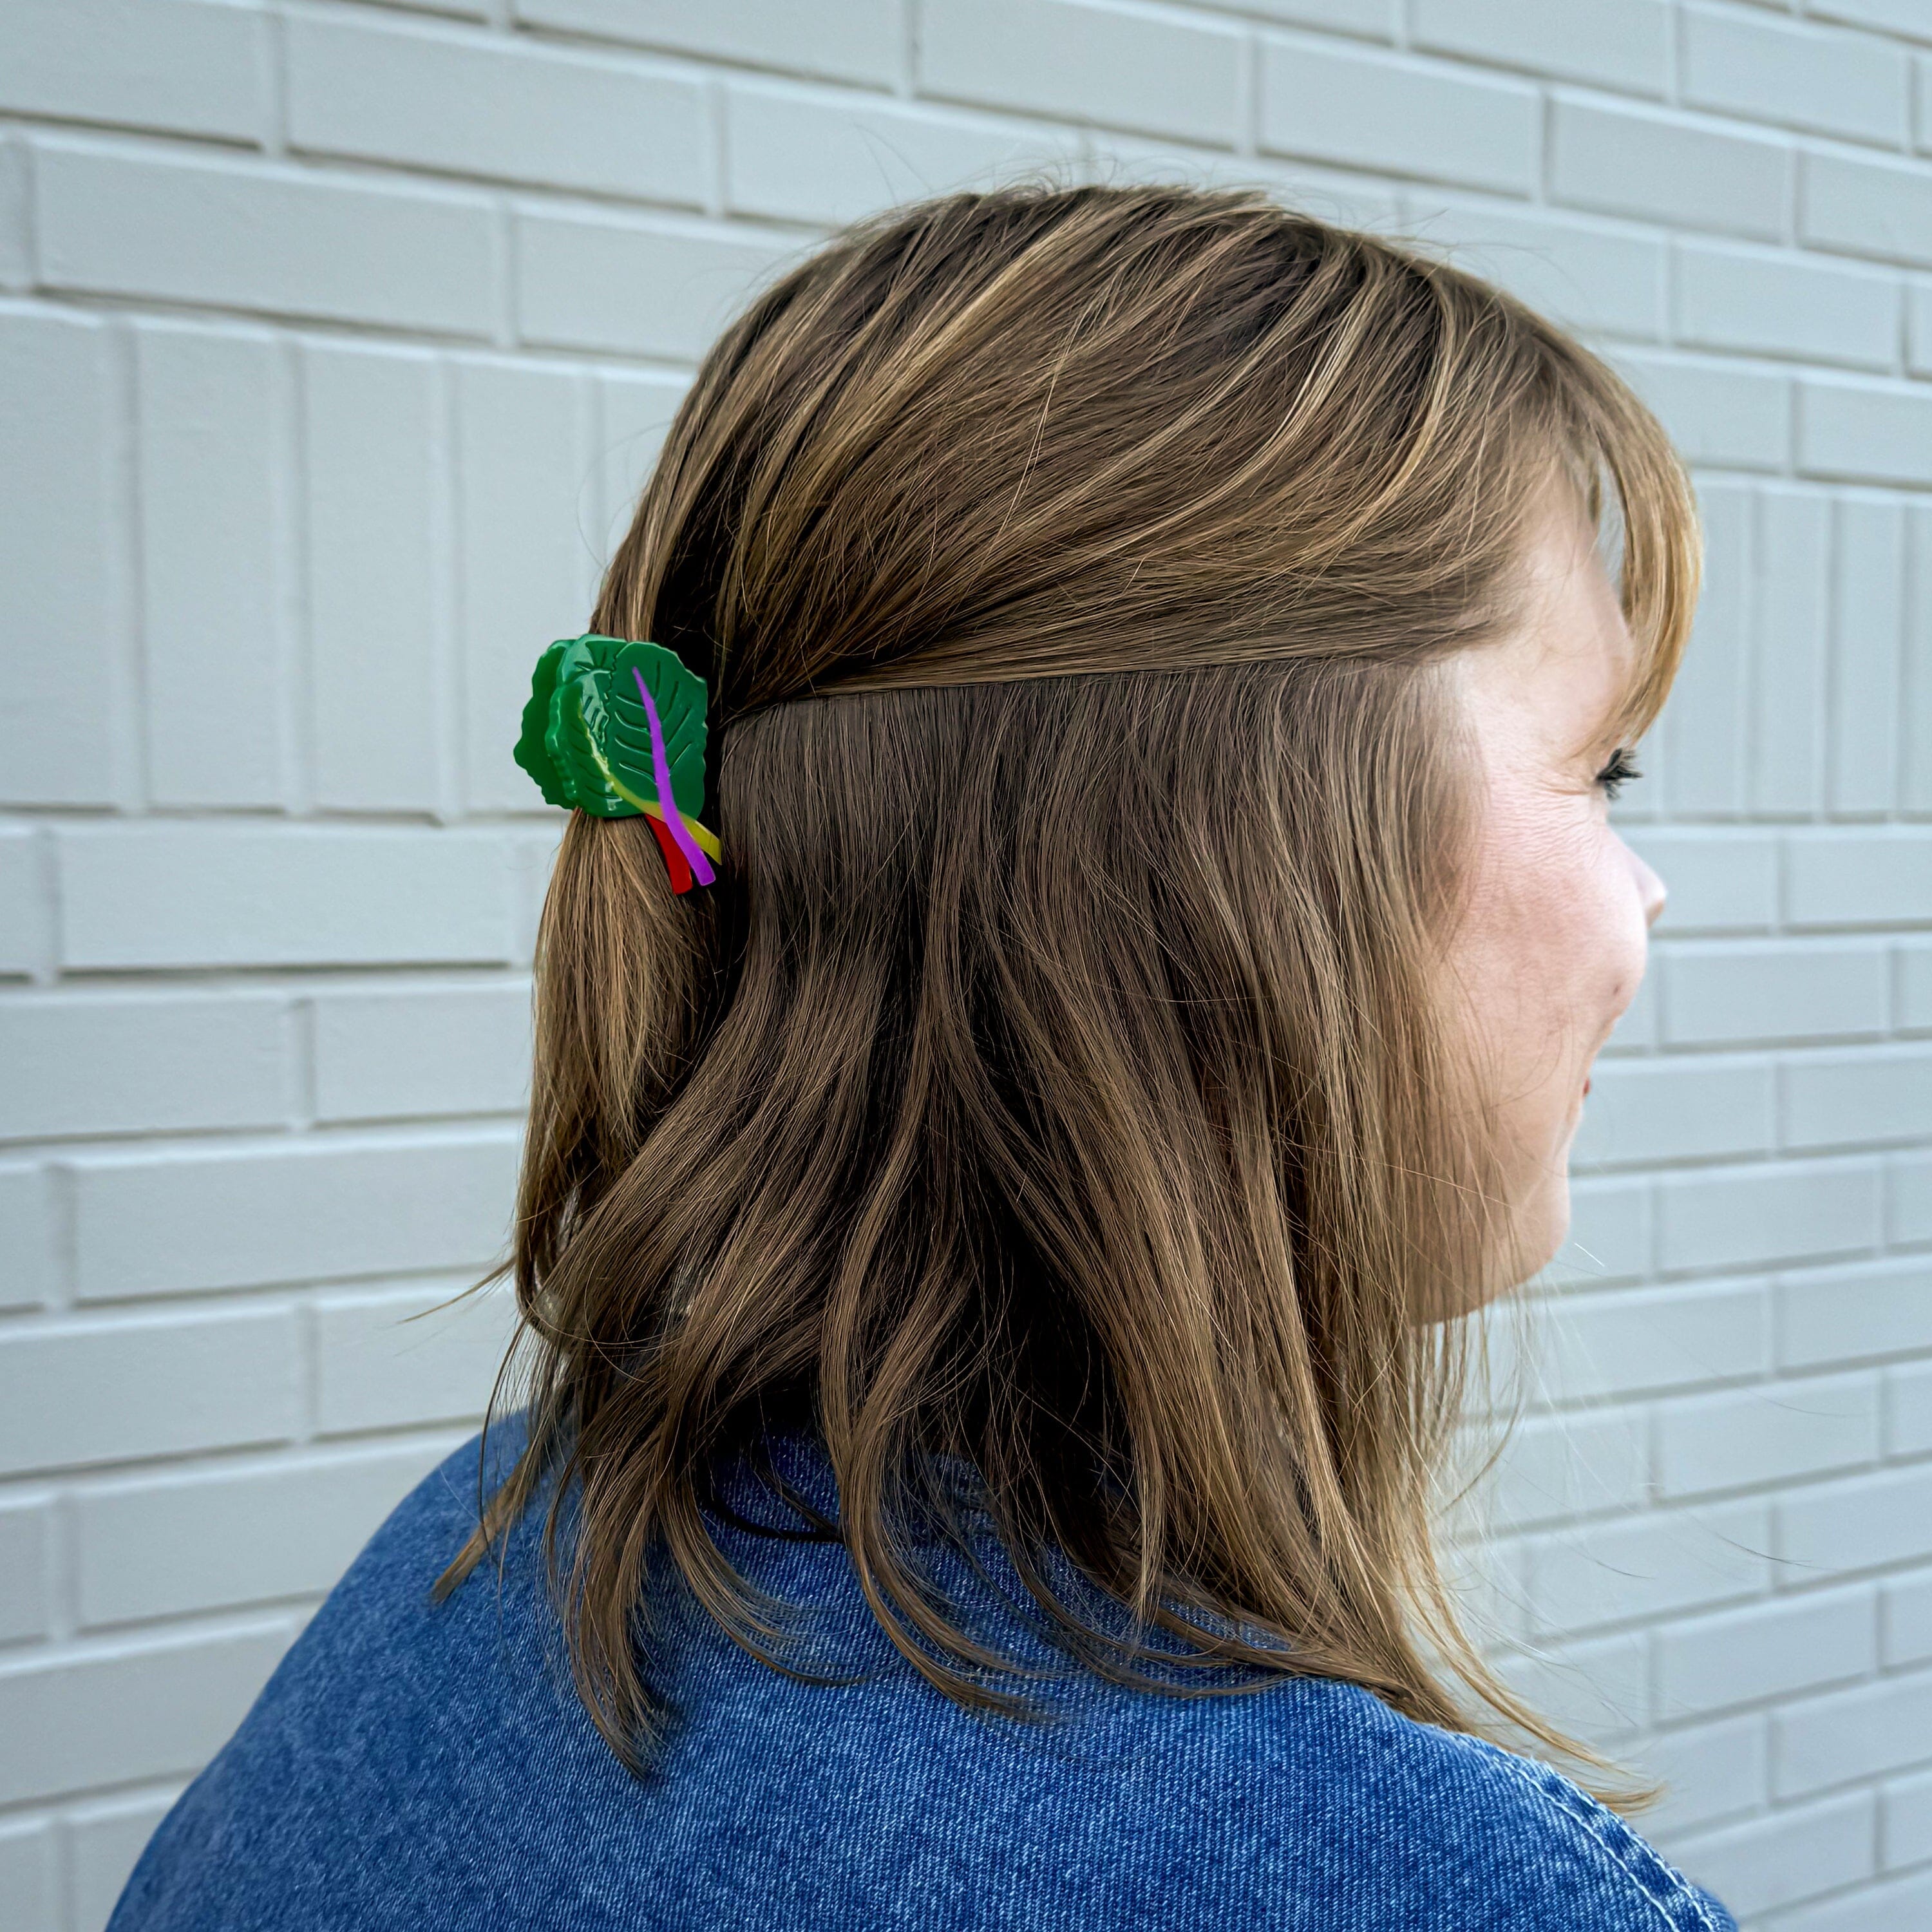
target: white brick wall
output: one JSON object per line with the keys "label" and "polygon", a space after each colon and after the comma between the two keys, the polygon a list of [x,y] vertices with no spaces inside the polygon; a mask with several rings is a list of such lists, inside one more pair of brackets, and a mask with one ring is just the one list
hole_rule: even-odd
{"label": "white brick wall", "polygon": [[1546,1706],[1676,1785],[1646,1828],[1757,1928],[1906,1932],[1932,1918],[1932,0],[21,0],[0,14],[0,574],[8,586],[0,781],[0,1920],[25,1932],[96,1932],[143,1838],[390,1502],[474,1424],[506,1330],[501,1298],[446,1305],[502,1238],[526,1073],[528,946],[555,826],[508,757],[534,652],[574,628],[695,358],[748,287],[831,225],[897,198],[1022,169],[1265,182],[1325,212],[1422,234],[1588,334],[1660,409],[1700,472],[1711,587],[1678,695],[1621,815],[1672,889],[1648,984],[1604,1063],[1581,1142],[1574,1241],[1540,1294],[1530,1416],[1492,1486],[1498,1654]]}

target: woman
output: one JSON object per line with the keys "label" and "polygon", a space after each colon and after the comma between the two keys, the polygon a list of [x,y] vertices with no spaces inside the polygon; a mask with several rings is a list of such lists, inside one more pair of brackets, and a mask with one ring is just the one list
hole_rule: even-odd
{"label": "woman", "polygon": [[1547,1261],[1568,1225],[1564,1163],[1592,1058],[1635,991],[1663,889],[1604,817],[1677,666],[1695,594],[1696,534],[1684,478],[1658,426],[1604,366],[1507,298],[1467,276],[1242,194],[1082,188],[955,196],[841,236],[766,293],[707,357],[606,580],[589,634],[542,658],[518,755],[571,815],[539,942],[536,1072],[513,1264],[530,1348],[527,1403],[406,1501],[309,1627],[237,1736],[162,1825],[118,1907],[118,1930],[184,1926],[1716,1928],[1733,1922],[1584,1787],[1478,1733],[1510,1726],[1607,1770],[1512,1696],[1462,1631],[1431,1549],[1430,1502],[1464,1400],[1469,1312]]}

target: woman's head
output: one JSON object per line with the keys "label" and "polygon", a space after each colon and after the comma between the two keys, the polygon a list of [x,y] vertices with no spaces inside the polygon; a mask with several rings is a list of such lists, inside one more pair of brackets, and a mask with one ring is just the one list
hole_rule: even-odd
{"label": "woman's head", "polygon": [[[1241,194],[1087,188],[959,196],[883,218],[832,243],[763,296],[707,357],[606,580],[594,628],[670,645],[710,684],[722,877],[713,892],[674,899],[642,821],[572,820],[539,942],[538,1060],[514,1267],[537,1349],[532,1449],[493,1519],[518,1508],[553,1462],[582,1480],[570,1603],[580,1686],[615,1743],[635,1742],[652,1712],[630,1617],[647,1564],[670,1562],[727,1624],[760,1640],[703,1521],[704,1469],[774,1422],[821,1430],[839,1474],[844,1540],[874,1606],[920,1669],[966,1702],[994,1698],[907,1567],[896,1506],[940,1451],[977,1466],[997,1528],[1074,1640],[1118,1670],[1033,1566],[1052,1546],[1156,1624],[1230,1616],[1287,1640],[1298,1666],[1357,1679],[1418,1718],[1453,1720],[1406,1624],[1410,1613],[1490,1702],[1534,1725],[1461,1643],[1428,1551],[1426,1490],[1456,1406],[1453,1314],[1547,1258],[1558,1132],[1522,1093],[1581,1070],[1639,970],[1581,751],[1524,746],[1518,712],[1570,706],[1552,731],[1616,749],[1654,713],[1684,642],[1696,567],[1683,477],[1655,424],[1603,366],[1517,305],[1466,276]],[[1508,1006],[1496,964],[1537,927],[1539,848],[1569,881],[1542,902],[1562,922]],[[1588,560],[1600,520],[1621,549],[1617,594]],[[1618,968],[1585,961],[1595,928],[1615,938]]]}

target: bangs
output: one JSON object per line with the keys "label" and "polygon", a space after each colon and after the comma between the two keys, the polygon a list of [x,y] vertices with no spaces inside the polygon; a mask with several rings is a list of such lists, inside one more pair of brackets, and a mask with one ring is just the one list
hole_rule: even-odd
{"label": "bangs", "polygon": [[1682,463],[1656,418],[1613,370],[1576,344],[1538,331],[1556,350],[1549,372],[1556,388],[1566,470],[1577,482],[1634,646],[1630,674],[1614,718],[1618,736],[1629,742],[1641,738],[1654,722],[1668,697],[1690,634],[1701,576],[1702,544],[1694,496]]}

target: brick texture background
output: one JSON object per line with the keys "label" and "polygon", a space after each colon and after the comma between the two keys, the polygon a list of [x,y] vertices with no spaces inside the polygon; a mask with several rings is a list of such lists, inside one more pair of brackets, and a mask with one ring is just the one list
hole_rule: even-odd
{"label": "brick texture background", "polygon": [[8,586],[0,760],[0,1916],[14,1932],[96,1932],[141,1841],[386,1508],[474,1424],[506,1330],[500,1299],[443,1306],[502,1239],[519,1129],[531,928],[556,829],[508,757],[535,651],[574,628],[694,361],[745,290],[832,224],[899,197],[1025,170],[1264,182],[1322,214],[1426,237],[1583,331],[1653,400],[1696,466],[1709,536],[1709,593],[1680,688],[1620,815],[1673,889],[1646,989],[1602,1066],[1580,1144],[1576,1240],[1538,1288],[1534,1409],[1497,1480],[1490,1602],[1511,1672],[1559,1715],[1676,1787],[1643,1828],[1756,1928],[1901,1932],[1932,1924],[1932,0],[5,0],[0,5],[0,577]]}

